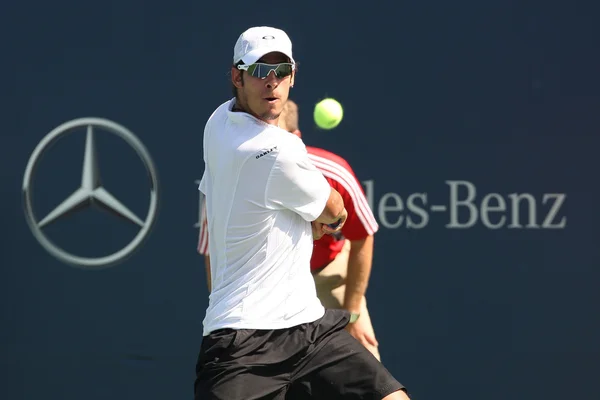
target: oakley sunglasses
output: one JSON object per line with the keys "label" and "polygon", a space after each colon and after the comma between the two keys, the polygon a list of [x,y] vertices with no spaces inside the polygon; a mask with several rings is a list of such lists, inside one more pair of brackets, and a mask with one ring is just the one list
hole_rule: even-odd
{"label": "oakley sunglasses", "polygon": [[236,67],[240,70],[246,70],[251,76],[259,78],[264,79],[268,76],[271,71],[274,71],[275,76],[280,79],[288,76],[292,74],[295,69],[295,65],[291,63],[265,64],[267,63],[256,63],[249,65],[239,65]]}

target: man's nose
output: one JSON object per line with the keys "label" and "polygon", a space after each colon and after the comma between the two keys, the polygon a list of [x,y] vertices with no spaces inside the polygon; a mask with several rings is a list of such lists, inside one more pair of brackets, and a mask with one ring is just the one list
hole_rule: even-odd
{"label": "man's nose", "polygon": [[276,88],[277,87],[279,83],[279,79],[277,78],[274,70],[271,70],[265,79],[265,86],[270,89]]}

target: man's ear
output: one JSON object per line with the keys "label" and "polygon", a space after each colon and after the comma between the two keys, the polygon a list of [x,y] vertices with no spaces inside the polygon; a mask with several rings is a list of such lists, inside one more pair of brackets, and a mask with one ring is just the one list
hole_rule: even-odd
{"label": "man's ear", "polygon": [[243,71],[240,70],[235,67],[232,67],[231,71],[231,75],[232,83],[235,87],[240,88],[244,87],[243,86],[243,79],[242,75]]}
{"label": "man's ear", "polygon": [[291,76],[290,87],[293,87],[295,82],[295,71],[294,71]]}

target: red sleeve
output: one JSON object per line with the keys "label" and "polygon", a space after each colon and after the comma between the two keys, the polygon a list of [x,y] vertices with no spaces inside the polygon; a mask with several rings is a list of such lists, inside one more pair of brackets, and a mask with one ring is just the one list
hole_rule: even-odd
{"label": "red sleeve", "polygon": [[343,235],[350,240],[358,240],[374,234],[379,228],[372,211],[369,206],[363,189],[350,166],[347,162],[340,157],[335,156],[330,156],[326,158],[320,155],[311,154],[311,160],[315,165],[324,175],[332,187],[338,191],[343,198],[345,207],[348,213],[348,218],[342,230]]}
{"label": "red sleeve", "polygon": [[208,231],[206,211],[206,203],[203,201],[201,215],[199,236],[197,248],[198,253],[205,255],[209,255],[208,242]]}

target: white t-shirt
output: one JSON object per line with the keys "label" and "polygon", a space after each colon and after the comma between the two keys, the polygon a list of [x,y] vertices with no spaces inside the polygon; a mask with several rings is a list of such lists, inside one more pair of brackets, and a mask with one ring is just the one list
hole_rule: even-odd
{"label": "white t-shirt", "polygon": [[320,216],[330,195],[330,185],[309,159],[305,146],[298,137],[280,128],[265,123],[246,113],[230,111],[235,100],[231,99],[217,108],[206,123],[204,134],[204,153],[205,169],[199,188],[206,197],[211,275],[211,292],[204,322],[204,335],[221,328],[245,329],[280,329],[314,321],[323,315],[324,309],[316,294],[315,284],[310,270],[313,242],[310,222]]}

